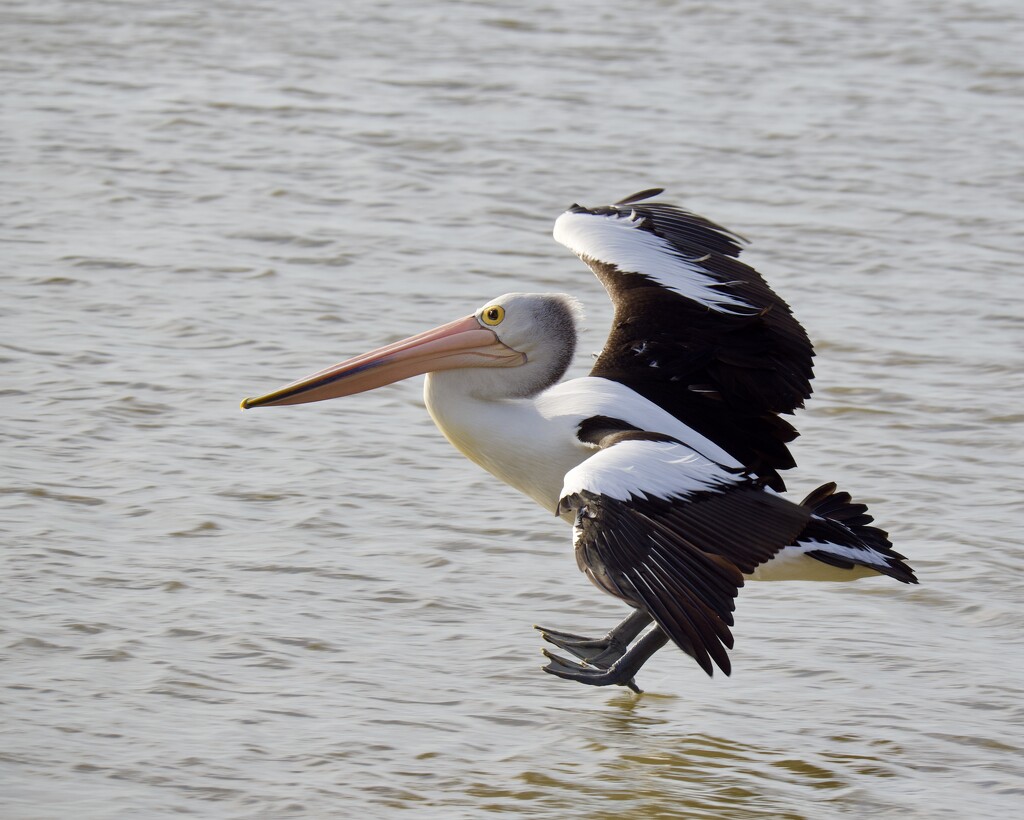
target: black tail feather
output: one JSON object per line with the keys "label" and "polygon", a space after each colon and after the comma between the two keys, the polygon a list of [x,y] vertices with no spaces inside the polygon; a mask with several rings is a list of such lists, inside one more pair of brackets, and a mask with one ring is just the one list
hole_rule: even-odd
{"label": "black tail feather", "polygon": [[854,554],[845,553],[840,556],[826,549],[807,551],[807,555],[829,565],[847,569],[860,565],[870,568],[904,583],[919,583],[914,572],[905,562],[905,557],[894,550],[886,531],[871,525],[874,519],[867,511],[867,505],[853,502],[849,492],[837,492],[837,485],[830,481],[809,493],[802,503],[814,516],[799,540],[835,544],[865,551],[865,560],[873,553],[884,558],[882,563],[868,560],[858,561]]}

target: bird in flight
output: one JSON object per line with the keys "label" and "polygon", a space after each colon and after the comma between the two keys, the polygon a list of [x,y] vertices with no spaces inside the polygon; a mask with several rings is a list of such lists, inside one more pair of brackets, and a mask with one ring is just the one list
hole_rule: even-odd
{"label": "bird in flight", "polygon": [[605,635],[595,638],[537,626],[559,653],[546,650],[548,674],[590,685],[622,685],[638,691],[634,675],[656,651],[671,641],[711,675],[715,666],[729,675],[735,597],[746,579],[847,581],[882,574],[905,583],[918,583],[913,572],[863,506],[827,482],[798,503],[786,497],[781,473],[795,465],[787,445],[798,433],[785,418],[811,395],[813,347],[791,310],[754,269],[739,260],[741,238],[706,219],[674,205],[651,200],[663,192],[652,188],[602,208],[573,205],[555,221],[553,237],[585,261],[609,293],[615,311],[610,333],[588,376],[562,381],[576,350],[581,309],[573,296],[549,293],[508,293],[491,300],[466,317],[336,364],[260,397],[243,399],[242,409],[298,404],[352,395],[425,373],[425,406],[444,436],[471,460],[570,524],[577,566],[597,587],[625,602],[633,611]]}

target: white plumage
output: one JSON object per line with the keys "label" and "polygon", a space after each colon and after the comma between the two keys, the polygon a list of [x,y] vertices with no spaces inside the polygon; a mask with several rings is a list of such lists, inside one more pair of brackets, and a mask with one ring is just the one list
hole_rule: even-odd
{"label": "white plumage", "polygon": [[600,495],[626,502],[636,499],[645,500],[652,496],[684,502],[695,494],[728,487],[740,481],[734,473],[728,473],[719,466],[679,443],[656,440],[631,440],[600,451],[594,454],[566,474],[561,493],[562,498],[585,490]]}
{"label": "white plumage", "polygon": [[749,310],[752,306],[742,299],[721,290],[718,282],[708,276],[708,272],[700,267],[703,257],[687,258],[660,236],[641,230],[645,219],[634,210],[627,213],[596,214],[572,211],[565,212],[555,221],[552,238],[567,247],[587,262],[612,260],[620,272],[642,274],[663,287],[713,310],[724,312],[737,308]]}

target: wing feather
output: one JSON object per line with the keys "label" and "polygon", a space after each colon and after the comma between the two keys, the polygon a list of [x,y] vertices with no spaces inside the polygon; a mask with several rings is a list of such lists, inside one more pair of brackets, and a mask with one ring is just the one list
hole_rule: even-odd
{"label": "wing feather", "polygon": [[728,675],[731,667],[726,650],[731,649],[734,600],[746,574],[796,539],[809,520],[810,511],[766,490],[750,476],[727,470],[695,454],[684,445],[661,435],[627,432],[605,423],[606,435],[598,442],[602,449],[566,475],[559,511],[575,515],[574,541],[578,565],[604,590],[648,611],[662,629],[710,675],[715,665]]}
{"label": "wing feather", "polygon": [[755,269],[739,261],[739,237],[711,221],[670,204],[641,201],[661,192],[656,188],[627,198],[618,205],[588,209],[575,204],[555,222],[554,238],[578,254],[604,285],[616,307],[612,329],[590,375],[619,380],[717,443],[780,490],[784,488],[777,471],[794,466],[786,444],[797,436],[795,429],[777,415],[794,411],[811,393],[813,347],[785,301],[776,295]]}

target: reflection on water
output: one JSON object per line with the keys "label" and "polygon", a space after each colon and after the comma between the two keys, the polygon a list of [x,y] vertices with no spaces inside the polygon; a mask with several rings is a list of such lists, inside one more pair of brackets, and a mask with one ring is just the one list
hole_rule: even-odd
{"label": "reflection on water", "polygon": [[[878,778],[899,778],[901,773],[886,761],[887,753],[899,750],[882,747],[872,754],[849,754],[841,751],[851,737],[830,738],[838,752],[816,754],[812,760],[805,759],[806,751],[760,747],[710,735],[673,733],[657,735],[645,751],[625,752],[595,740],[585,750],[593,765],[582,771],[580,766],[539,761],[516,777],[513,785],[490,786],[479,784],[470,793],[489,802],[494,810],[515,810],[511,807],[541,804],[553,814],[557,811],[571,812],[580,805],[596,806],[592,816],[604,818],[680,816],[693,817],[820,817],[830,802],[849,810],[878,808],[878,804],[858,794],[857,783]],[[608,720],[616,729],[633,728],[630,721]],[[642,719],[640,736],[650,738],[649,721]],[[619,705],[623,713],[631,709],[625,702]],[[617,730],[610,738],[624,737]]]}
{"label": "reflection on water", "polygon": [[[906,0],[865,15],[839,3],[611,6],[397,2],[354,10],[328,1],[152,4],[48,1],[6,4],[0,35],[6,110],[0,144],[3,219],[0,525],[5,550],[0,592],[0,807],[5,817],[358,816],[652,818],[1011,817],[1021,795],[1020,508],[1020,196],[1011,170],[1019,166],[1019,8],[1001,0],[972,8]],[[806,323],[818,351],[815,397],[797,418],[795,496],[831,479],[867,503],[923,578],[913,590],[879,579],[846,586],[748,584],[738,600],[734,677],[708,679],[679,652],[662,651],[641,672],[644,695],[586,689],[544,676],[535,622],[580,632],[603,632],[624,613],[578,575],[565,526],[466,463],[431,426],[415,381],[328,405],[239,414],[240,397],[450,319],[507,290],[570,290],[585,302],[590,324],[574,373],[583,373],[602,342],[611,309],[597,281],[548,236],[554,217],[574,200],[595,205],[653,185],[754,240],[748,253]]]}

